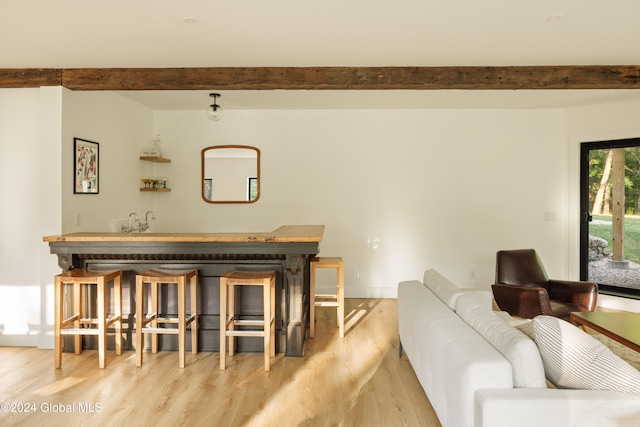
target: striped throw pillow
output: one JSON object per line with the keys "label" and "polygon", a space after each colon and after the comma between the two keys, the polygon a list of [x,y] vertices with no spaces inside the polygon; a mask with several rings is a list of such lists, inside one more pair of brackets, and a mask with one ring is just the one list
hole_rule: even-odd
{"label": "striped throw pillow", "polygon": [[606,390],[640,394],[640,372],[616,355],[608,348],[594,338],[577,327],[564,320],[550,316],[537,316],[531,322],[518,327],[526,334],[530,336],[539,348],[547,379],[559,388]]}

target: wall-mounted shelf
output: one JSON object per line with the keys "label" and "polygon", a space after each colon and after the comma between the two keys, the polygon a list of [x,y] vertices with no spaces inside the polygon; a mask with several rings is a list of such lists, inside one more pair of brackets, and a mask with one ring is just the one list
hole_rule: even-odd
{"label": "wall-mounted shelf", "polygon": [[166,158],[160,157],[140,156],[140,160],[152,162],[165,163],[169,163],[172,161],[171,160]]}
{"label": "wall-mounted shelf", "polygon": [[[157,185],[157,179],[148,178],[149,180],[153,180],[156,184],[152,184],[148,187],[141,187],[139,191],[150,192],[169,192],[172,190],[166,187],[166,177],[164,180],[164,184],[159,186]],[[171,163],[170,159],[158,156],[140,156],[140,160],[149,162],[160,163]],[[145,181],[147,180],[145,179],[142,180]],[[147,183],[145,182],[145,186]]]}
{"label": "wall-mounted shelf", "polygon": [[155,192],[169,192],[172,190],[169,188],[140,188],[140,191]]}

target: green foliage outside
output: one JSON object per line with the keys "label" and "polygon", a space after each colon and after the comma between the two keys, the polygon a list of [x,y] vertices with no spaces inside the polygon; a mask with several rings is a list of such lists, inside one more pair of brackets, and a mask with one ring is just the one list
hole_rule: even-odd
{"label": "green foliage outside", "polygon": [[[640,216],[632,215],[625,215],[624,232],[625,237],[624,243],[625,259],[636,263],[640,263]],[[592,219],[606,221],[606,224],[595,224],[591,223],[589,226],[589,234],[595,236],[605,239],[609,244],[609,249],[612,249],[612,215],[594,215]]]}
{"label": "green foliage outside", "polygon": [[[627,213],[636,215],[640,214],[640,146],[634,146],[625,148],[625,179],[625,205]],[[606,159],[610,151],[609,149],[603,149],[601,150],[591,150],[589,156],[589,203],[593,208],[594,199],[599,187],[605,169]],[[608,186],[610,191],[611,182],[610,177]]]}

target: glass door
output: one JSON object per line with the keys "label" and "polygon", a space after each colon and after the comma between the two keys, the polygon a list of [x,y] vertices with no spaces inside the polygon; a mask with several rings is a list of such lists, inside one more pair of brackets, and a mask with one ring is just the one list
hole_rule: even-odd
{"label": "glass door", "polygon": [[630,139],[583,143],[581,147],[581,213],[582,217],[580,237],[581,255],[581,279],[597,282],[603,292],[640,295],[640,138]]}

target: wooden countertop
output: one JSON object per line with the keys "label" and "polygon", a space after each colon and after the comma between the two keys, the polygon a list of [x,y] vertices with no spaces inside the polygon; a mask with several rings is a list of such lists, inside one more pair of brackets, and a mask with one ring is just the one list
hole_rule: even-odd
{"label": "wooden countertop", "polygon": [[324,225],[296,225],[294,226],[282,226],[271,232],[225,233],[119,233],[97,232],[83,232],[43,237],[43,241],[48,242],[321,242],[324,230]]}

